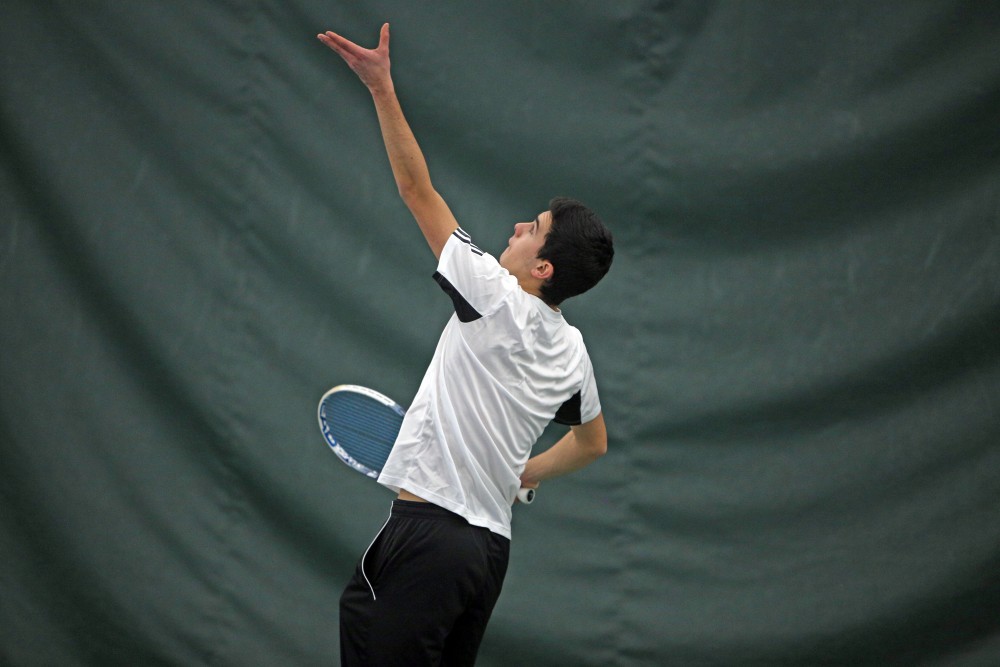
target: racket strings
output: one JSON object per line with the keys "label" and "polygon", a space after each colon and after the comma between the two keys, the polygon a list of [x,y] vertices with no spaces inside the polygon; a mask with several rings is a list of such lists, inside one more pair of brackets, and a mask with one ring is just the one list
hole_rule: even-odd
{"label": "racket strings", "polygon": [[402,416],[392,408],[363,395],[347,392],[334,393],[324,401],[323,414],[330,436],[351,457],[364,466],[378,472],[383,467],[397,435],[402,421]]}

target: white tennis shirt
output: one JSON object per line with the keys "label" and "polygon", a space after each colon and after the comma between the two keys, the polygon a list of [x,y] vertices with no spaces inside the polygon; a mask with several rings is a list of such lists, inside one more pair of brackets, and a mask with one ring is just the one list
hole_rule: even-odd
{"label": "white tennis shirt", "polygon": [[446,326],[378,481],[396,492],[402,489],[464,517],[469,523],[510,538],[511,508],[520,485],[520,475],[535,443],[550,420],[566,424],[583,424],[599,416],[601,409],[591,363],[580,332],[537,297],[527,294],[495,258],[477,248],[463,230],[457,229],[444,246],[434,278],[453,301],[456,311]]}

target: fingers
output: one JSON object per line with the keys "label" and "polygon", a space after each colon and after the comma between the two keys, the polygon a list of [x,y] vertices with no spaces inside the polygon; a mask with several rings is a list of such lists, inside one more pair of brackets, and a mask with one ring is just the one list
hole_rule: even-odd
{"label": "fingers", "polygon": [[[318,39],[332,49],[342,55],[347,54],[358,56],[368,50],[332,31],[328,31],[316,35]],[[375,50],[388,54],[389,47],[389,24],[385,23],[381,28],[379,38],[379,43]]]}
{"label": "fingers", "polygon": [[331,31],[326,31],[328,32],[317,35],[318,39],[330,48],[342,56],[349,55],[355,55],[362,50],[359,46],[337,34]]}
{"label": "fingers", "polygon": [[377,49],[380,51],[384,51],[388,54],[389,46],[389,23],[384,23],[380,31],[379,43]]}

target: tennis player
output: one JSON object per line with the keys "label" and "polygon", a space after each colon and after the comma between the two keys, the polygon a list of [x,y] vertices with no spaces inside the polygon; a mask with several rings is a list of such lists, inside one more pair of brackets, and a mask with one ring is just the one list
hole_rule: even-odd
{"label": "tennis player", "polygon": [[[362,557],[340,601],[341,660],[343,665],[472,665],[507,571],[511,530],[511,512],[519,487],[536,488],[541,481],[580,469],[606,453],[607,437],[591,363],[579,331],[565,322],[559,306],[565,299],[587,291],[607,273],[613,257],[612,235],[593,212],[574,200],[558,198],[531,220],[515,224],[508,245],[497,259],[477,248],[431,183],[425,160],[399,106],[390,72],[388,24],[382,26],[377,48],[368,50],[330,31],[317,38],[343,58],[371,93],[397,188],[439,262],[433,277],[452,302],[455,312],[447,324],[378,482],[397,492],[389,518]],[[532,446],[551,420],[571,426],[565,436],[545,452],[530,458]]]}

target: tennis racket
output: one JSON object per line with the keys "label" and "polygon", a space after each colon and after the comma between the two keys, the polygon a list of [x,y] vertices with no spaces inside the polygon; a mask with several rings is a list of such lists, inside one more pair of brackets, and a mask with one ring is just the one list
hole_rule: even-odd
{"label": "tennis racket", "polygon": [[[405,409],[390,398],[374,390],[362,386],[345,384],[334,387],[325,393],[318,406],[319,425],[325,440],[340,460],[354,470],[374,479],[378,477],[393,447],[405,414]],[[516,495],[521,503],[529,504],[534,500],[535,489],[521,488]]]}

